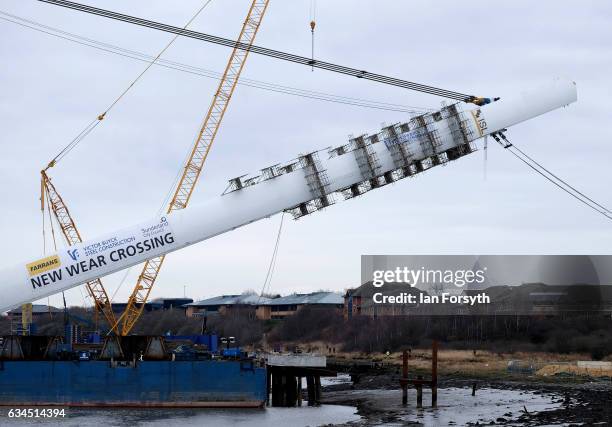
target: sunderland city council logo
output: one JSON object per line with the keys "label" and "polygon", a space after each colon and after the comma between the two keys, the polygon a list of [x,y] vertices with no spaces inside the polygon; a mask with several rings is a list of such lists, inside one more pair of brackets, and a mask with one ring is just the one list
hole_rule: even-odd
{"label": "sunderland city council logo", "polygon": [[56,255],[37,260],[31,263],[26,264],[27,269],[30,277],[40,274],[47,271],[55,269],[61,266],[61,262],[59,257]]}

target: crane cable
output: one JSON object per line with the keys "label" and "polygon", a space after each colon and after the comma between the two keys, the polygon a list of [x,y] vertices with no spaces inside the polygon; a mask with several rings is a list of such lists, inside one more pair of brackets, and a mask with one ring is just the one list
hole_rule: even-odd
{"label": "crane cable", "polygon": [[[310,18],[311,40],[311,59],[314,64],[314,49],[315,37],[314,33],[316,25],[316,0],[311,0],[310,9]],[[314,66],[312,66],[310,71],[314,71]]]}
{"label": "crane cable", "polygon": [[535,160],[508,140],[502,131],[490,134],[502,147],[506,149],[517,158],[537,173],[568,194],[583,204],[609,219],[612,219],[612,211],[594,200],[568,183]]}
{"label": "crane cable", "polygon": [[261,299],[265,293],[267,288],[269,289],[277,260],[279,245],[283,227],[285,212],[281,212],[281,218],[271,259],[269,264],[264,282],[262,288],[261,292],[258,299],[258,304],[261,300]]}
{"label": "crane cable", "polygon": [[[106,109],[93,120],[68,144],[51,160],[45,169],[46,170],[54,166],[62,159],[84,139],[88,135],[94,130],[110,111],[132,88],[161,56],[176,40],[180,34],[176,34],[157,55],[136,77],[110,104]],[[186,29],[213,0],[207,0],[196,12],[183,28]]]}
{"label": "crane cable", "polygon": [[234,40],[176,27],[161,23],[90,6],[64,0],[36,0],[38,1],[111,19],[175,34],[215,44],[247,51],[273,58],[305,65],[359,78],[377,82],[465,102],[472,102],[476,97],[472,95],[457,92],[386,76],[327,62],[316,60],[284,52],[244,43]]}
{"label": "crane cable", "polygon": [[505,142],[505,148],[513,149],[517,151],[531,162],[536,165],[536,166],[573,191],[599,208],[608,213],[612,213],[609,209],[594,200],[571,185],[567,182],[539,163],[514,144],[509,141],[503,132],[500,132],[499,135]]}
{"label": "crane cable", "polygon": [[42,229],[43,251],[43,255],[46,255],[46,230],[45,209],[45,189],[44,184],[41,180],[41,205],[42,225]]}
{"label": "crane cable", "polygon": [[50,227],[51,231],[53,246],[55,251],[57,252],[57,243],[55,233],[55,226],[54,228],[51,212],[50,199],[48,194],[46,191],[42,194],[46,194],[47,201],[46,205],[47,207],[46,209],[48,213]]}
{"label": "crane cable", "polygon": [[[430,108],[413,106],[369,100],[361,98],[347,97],[324,92],[314,91],[257,80],[245,78],[241,78],[237,83],[240,85],[278,93],[360,107],[414,114],[422,114],[434,110]],[[14,15],[0,10],[0,19],[39,32],[71,42],[142,62],[151,62],[154,57],[141,52],[131,50],[85,37]],[[218,80],[222,77],[222,73],[170,60],[159,58],[154,65],[203,77]]]}

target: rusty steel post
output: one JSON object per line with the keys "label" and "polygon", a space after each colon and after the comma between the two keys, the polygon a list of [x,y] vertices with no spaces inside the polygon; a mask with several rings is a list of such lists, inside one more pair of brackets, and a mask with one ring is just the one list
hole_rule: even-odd
{"label": "rusty steel post", "polygon": [[266,375],[266,406],[270,406],[271,404],[271,398],[270,398],[272,382],[272,371],[270,367],[268,365]]}
{"label": "rusty steel post", "polygon": [[431,384],[432,396],[432,405],[433,407],[437,406],[437,371],[438,365],[438,343],[435,339],[432,344],[432,380]]}
{"label": "rusty steel post", "polygon": [[422,408],[423,396],[423,378],[420,374],[417,378],[417,380],[418,380],[415,385],[417,393],[417,408]]}
{"label": "rusty steel post", "polygon": [[408,354],[407,350],[404,350],[403,353],[402,376],[402,380],[401,384],[402,388],[402,404],[406,406],[408,398],[407,393],[408,369]]}
{"label": "rusty steel post", "polygon": [[306,376],[307,382],[307,384],[308,406],[314,406],[315,404],[315,385],[313,376],[309,374],[309,375]]}
{"label": "rusty steel post", "polygon": [[282,406],[282,399],[281,394],[282,390],[282,386],[280,382],[280,374],[278,370],[274,370],[271,376],[272,380],[272,396],[271,403],[273,407],[277,407]]}
{"label": "rusty steel post", "polygon": [[321,399],[321,385],[320,376],[318,375],[314,377],[315,383],[315,403],[317,406],[320,405]]}
{"label": "rusty steel post", "polygon": [[289,374],[285,377],[287,378],[286,387],[285,394],[286,392],[286,407],[295,407],[297,404],[297,379],[293,374]]}

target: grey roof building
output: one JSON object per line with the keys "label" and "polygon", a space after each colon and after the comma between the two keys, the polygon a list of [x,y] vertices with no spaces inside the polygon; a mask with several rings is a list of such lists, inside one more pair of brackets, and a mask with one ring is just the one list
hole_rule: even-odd
{"label": "grey roof building", "polygon": [[262,319],[281,319],[296,312],[301,308],[305,306],[309,306],[324,307],[341,310],[343,306],[343,298],[341,294],[333,292],[313,292],[315,293],[294,294],[282,297],[272,298],[261,297],[255,294],[225,295],[218,296],[184,305],[188,317],[201,316],[205,314],[223,314],[234,308],[248,308],[255,309],[257,318]]}
{"label": "grey roof building", "polygon": [[270,299],[267,305],[289,305],[324,304],[329,304],[334,305],[343,304],[343,298],[342,294],[333,292],[314,292],[316,293],[300,294],[294,294],[278,298]]}
{"label": "grey roof building", "polygon": [[333,292],[315,292],[306,294],[294,294],[269,300],[257,313],[258,317],[262,319],[281,319],[294,314],[300,309],[305,306],[342,310],[344,304],[344,300],[342,294]]}
{"label": "grey roof building", "polygon": [[[52,306],[36,304],[32,304],[32,317],[35,318],[51,314],[51,315],[59,313],[62,313],[63,310]],[[21,318],[22,312],[21,307],[19,307],[9,311],[7,314],[11,319]]]}
{"label": "grey roof building", "polygon": [[267,304],[270,299],[265,297],[261,297],[255,294],[242,294],[238,295],[224,295],[198,301],[184,305],[188,317],[206,314],[224,313],[235,307],[250,307],[255,308]]}

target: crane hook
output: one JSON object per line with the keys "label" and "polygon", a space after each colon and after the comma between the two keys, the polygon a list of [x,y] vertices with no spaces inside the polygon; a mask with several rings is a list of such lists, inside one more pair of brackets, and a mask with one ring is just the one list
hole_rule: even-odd
{"label": "crane hook", "polygon": [[316,25],[316,0],[311,0],[310,15],[311,19],[310,23],[311,35],[311,62],[310,60],[311,67],[311,71],[314,71],[314,65],[315,61],[314,58],[314,33]]}
{"label": "crane hook", "polygon": [[311,33],[311,65],[311,71],[314,71],[314,31],[315,29],[316,23],[313,19],[310,23]]}

